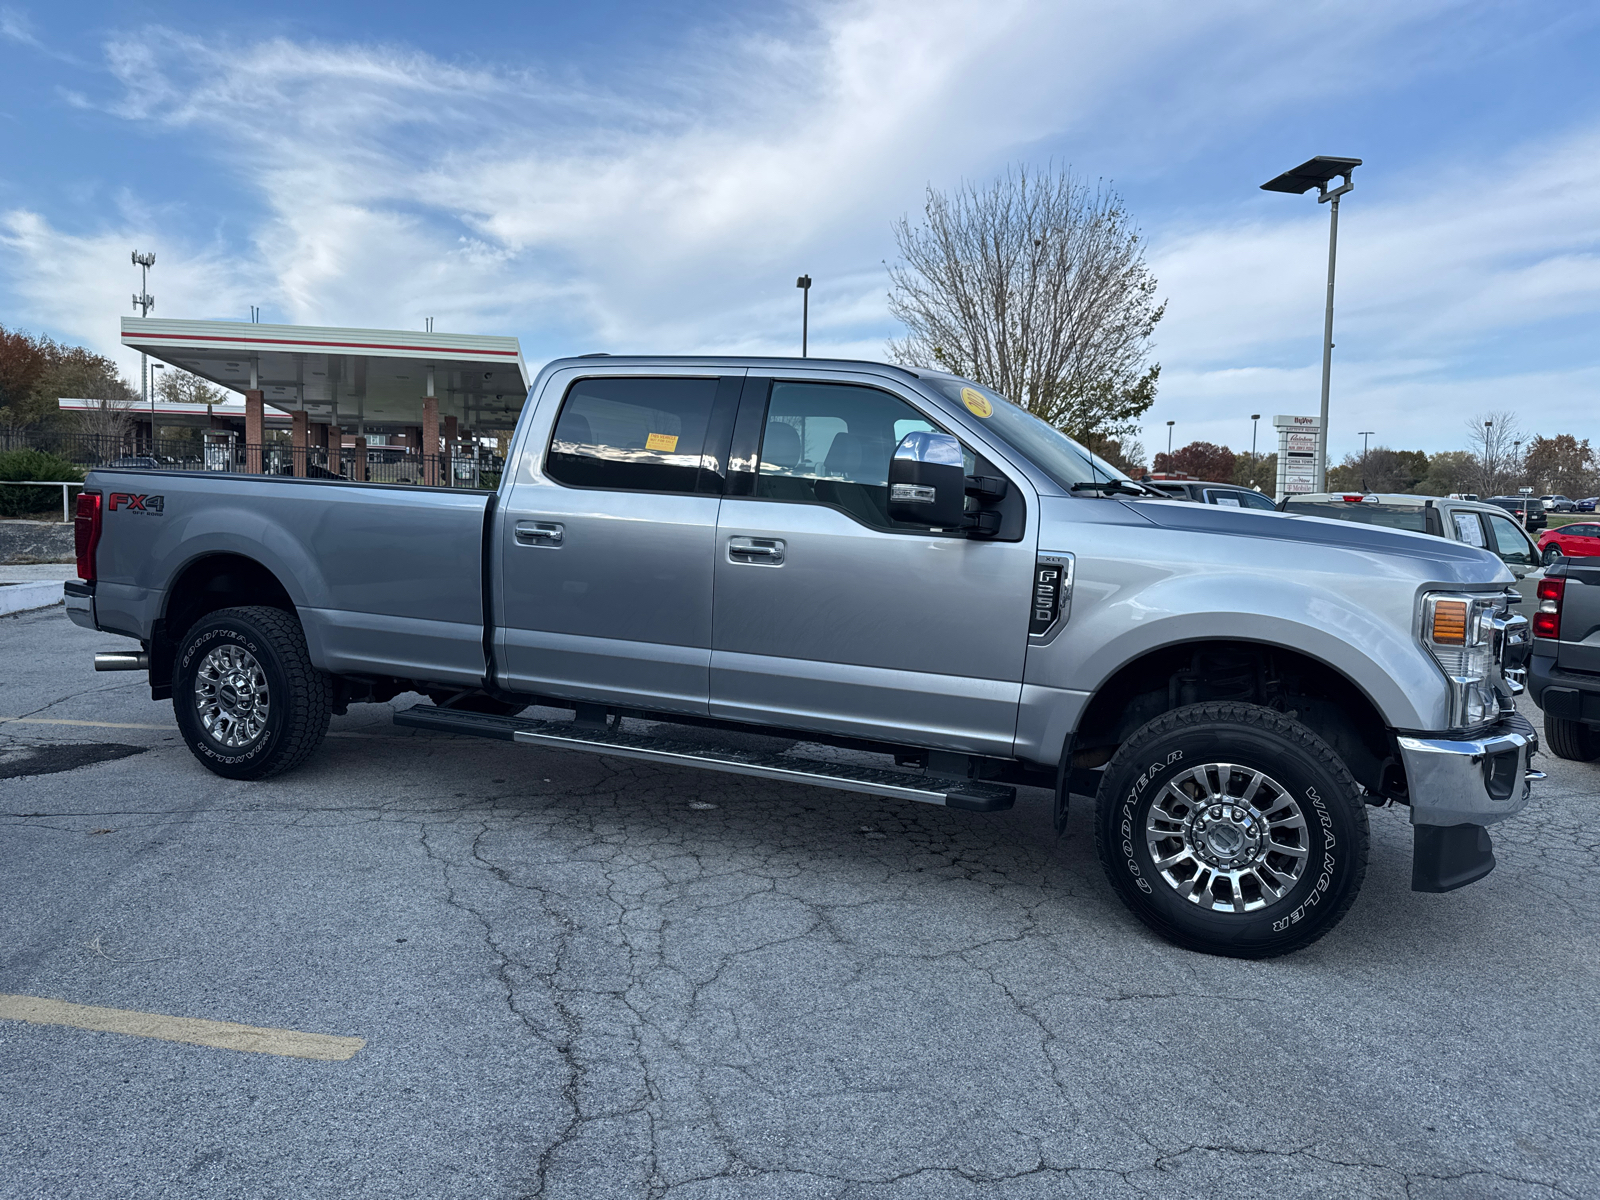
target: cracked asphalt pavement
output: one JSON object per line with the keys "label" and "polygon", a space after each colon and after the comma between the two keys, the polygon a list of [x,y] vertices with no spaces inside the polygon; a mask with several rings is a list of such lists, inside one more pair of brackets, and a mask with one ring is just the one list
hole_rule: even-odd
{"label": "cracked asphalt pavement", "polygon": [[980,815],[810,788],[393,728],[390,706],[354,707],[305,768],[264,784],[226,782],[201,769],[137,674],[95,675],[89,655],[119,640],[75,628],[58,608],[0,619],[0,716],[105,725],[0,722],[0,993],[368,1039],[349,1062],[322,1062],[0,1020],[0,1195],[7,1197],[448,1197],[899,1198],[922,1197],[1575,1197],[1600,1195],[1600,1073],[1596,1013],[1600,765],[1540,759],[1550,775],[1525,813],[1494,830],[1499,868],[1483,882],[1444,896],[1409,891],[1410,830],[1403,810],[1372,811],[1373,858],[1362,897],[1340,927],[1304,953],[1260,964],[1203,957],[1160,943],[1124,911],[1101,876],[1084,802],[1058,843],[1043,792],[1024,792],[1012,812]]}

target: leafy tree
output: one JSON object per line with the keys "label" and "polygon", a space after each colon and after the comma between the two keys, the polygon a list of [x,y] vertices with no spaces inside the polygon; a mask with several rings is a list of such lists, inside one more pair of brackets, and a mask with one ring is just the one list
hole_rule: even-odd
{"label": "leafy tree", "polygon": [[15,432],[37,421],[49,407],[42,401],[41,384],[50,365],[46,349],[40,341],[25,333],[0,327],[0,423],[11,432]]}
{"label": "leafy tree", "polygon": [[1231,482],[1240,486],[1258,489],[1268,496],[1276,497],[1277,453],[1252,455],[1248,452],[1242,452],[1236,456]]}
{"label": "leafy tree", "polygon": [[1151,334],[1163,313],[1139,235],[1118,194],[1103,185],[1092,189],[1066,169],[1035,176],[1018,166],[984,189],[965,183],[949,194],[927,189],[923,220],[914,226],[904,217],[893,227],[901,261],[890,269],[889,310],[908,327],[907,337],[887,344],[890,357],[903,365],[941,368],[985,384],[1083,442],[1129,438],[1154,400],[1160,365],[1147,365]]}
{"label": "leafy tree", "polygon": [[1153,463],[1153,471],[1157,473],[1176,473],[1188,475],[1198,480],[1217,482],[1229,482],[1233,480],[1237,456],[1229,448],[1202,441],[1196,441],[1169,453],[1156,454]]}
{"label": "leafy tree", "polygon": [[178,403],[202,405],[211,405],[224,402],[227,394],[223,389],[213,386],[201,377],[186,371],[171,369],[164,372],[158,387],[158,394],[169,403]]}
{"label": "leafy tree", "polygon": [[1537,494],[1563,494],[1575,499],[1594,495],[1600,488],[1600,462],[1587,439],[1580,441],[1570,434],[1561,434],[1551,438],[1535,437],[1529,446],[1523,465],[1528,483]]}
{"label": "leafy tree", "polygon": [[[1416,494],[1431,496],[1444,497],[1454,493],[1468,493],[1477,492],[1473,482],[1478,478],[1478,463],[1471,451],[1445,451],[1428,456],[1428,472],[1415,488]],[[1495,493],[1477,493],[1481,495],[1487,495]]]}
{"label": "leafy tree", "polygon": [[1369,491],[1381,493],[1408,493],[1428,475],[1428,455],[1421,451],[1399,451],[1379,446],[1369,449],[1366,455],[1352,454],[1328,471],[1328,487],[1330,491]]}

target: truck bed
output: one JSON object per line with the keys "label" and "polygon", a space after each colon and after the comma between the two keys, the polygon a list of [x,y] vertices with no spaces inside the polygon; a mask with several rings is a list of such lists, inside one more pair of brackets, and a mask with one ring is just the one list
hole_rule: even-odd
{"label": "truck bed", "polygon": [[269,570],[291,598],[302,622],[313,664],[326,671],[474,684],[484,677],[483,554],[485,518],[492,494],[451,489],[264,476],[139,470],[94,470],[85,488],[102,492],[103,524],[97,562],[95,609],[100,626],[147,640],[175,583],[187,573],[215,569],[217,557],[239,553]]}

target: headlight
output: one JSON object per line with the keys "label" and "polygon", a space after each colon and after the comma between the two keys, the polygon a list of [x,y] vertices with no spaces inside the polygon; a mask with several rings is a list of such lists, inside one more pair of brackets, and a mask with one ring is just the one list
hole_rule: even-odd
{"label": "headlight", "polygon": [[1485,724],[1494,718],[1500,706],[1493,682],[1497,667],[1495,612],[1501,597],[1433,593],[1424,597],[1421,638],[1449,681],[1451,699],[1450,728],[1464,728]]}

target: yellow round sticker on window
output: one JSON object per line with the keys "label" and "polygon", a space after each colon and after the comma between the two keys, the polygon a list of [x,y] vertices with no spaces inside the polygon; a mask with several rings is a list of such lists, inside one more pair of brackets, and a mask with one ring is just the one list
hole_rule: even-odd
{"label": "yellow round sticker on window", "polygon": [[980,418],[986,418],[992,415],[993,407],[990,401],[974,388],[964,387],[961,391],[961,399],[968,410]]}

